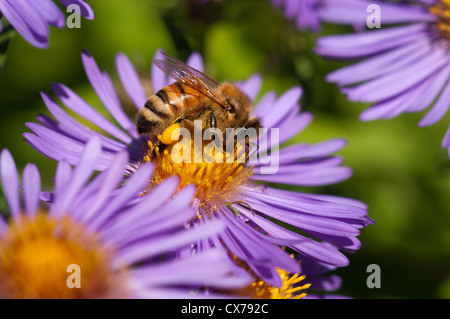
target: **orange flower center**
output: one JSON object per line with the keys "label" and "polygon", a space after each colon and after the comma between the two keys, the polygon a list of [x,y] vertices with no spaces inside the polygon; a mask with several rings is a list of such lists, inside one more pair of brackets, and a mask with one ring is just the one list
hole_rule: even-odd
{"label": "orange flower center", "polygon": [[240,190],[242,186],[247,185],[252,174],[252,169],[245,165],[245,154],[240,147],[235,148],[235,152],[232,155],[223,151],[218,151],[205,145],[198,148],[194,146],[193,141],[186,145],[182,141],[165,146],[164,152],[160,150],[159,146],[154,147],[149,141],[149,148],[147,154],[144,158],[144,162],[153,162],[155,165],[155,170],[152,178],[149,184],[149,190],[171,176],[178,176],[180,180],[179,189],[190,184],[196,185],[196,198],[203,207],[211,212],[217,204],[234,202],[240,200]]}
{"label": "orange flower center", "polygon": [[56,219],[49,217],[45,212],[40,212],[35,218],[24,217],[11,223],[8,229],[0,239],[0,298],[72,298],[119,298],[127,296],[124,281],[125,270],[112,269],[112,249],[107,248],[99,242],[96,236],[86,232],[82,226],[75,223],[67,217]]}

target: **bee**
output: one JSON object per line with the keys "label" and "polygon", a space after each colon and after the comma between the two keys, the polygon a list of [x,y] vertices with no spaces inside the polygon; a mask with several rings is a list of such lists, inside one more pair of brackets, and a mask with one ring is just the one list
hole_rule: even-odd
{"label": "bee", "polygon": [[[217,128],[223,135],[227,128],[241,128],[245,130],[251,127],[257,129],[261,126],[258,118],[251,116],[253,105],[248,96],[233,83],[229,81],[219,83],[200,71],[162,52],[167,59],[163,60],[159,59],[153,60],[154,64],[176,81],[160,90],[150,97],[136,115],[137,130],[139,134],[148,134],[152,136],[166,136],[169,128],[178,127],[189,127],[188,122],[198,119],[202,121],[202,128]],[[170,138],[159,141],[166,145],[171,143]]]}

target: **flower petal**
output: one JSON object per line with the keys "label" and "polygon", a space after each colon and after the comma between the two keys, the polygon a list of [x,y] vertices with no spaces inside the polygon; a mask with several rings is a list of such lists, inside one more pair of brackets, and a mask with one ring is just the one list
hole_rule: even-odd
{"label": "flower petal", "polygon": [[143,106],[147,99],[144,89],[138,76],[136,71],[127,56],[122,53],[116,54],[116,66],[120,80],[128,95],[131,99],[138,110]]}
{"label": "flower petal", "polygon": [[23,181],[24,199],[25,209],[28,216],[31,217],[36,215],[39,207],[39,199],[41,188],[41,181],[39,172],[37,168],[34,164],[27,164],[24,169],[23,174]]}
{"label": "flower petal", "polygon": [[19,192],[19,176],[17,170],[16,165],[12,156],[8,149],[4,149],[1,153],[0,163],[1,169],[0,171],[1,175],[1,179],[3,190],[6,200],[8,204],[10,214],[15,218],[19,217],[21,213],[20,197]]}

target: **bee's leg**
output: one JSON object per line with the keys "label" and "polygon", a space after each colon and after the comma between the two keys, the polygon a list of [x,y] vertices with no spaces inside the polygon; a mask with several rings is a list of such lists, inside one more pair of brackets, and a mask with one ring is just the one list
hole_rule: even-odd
{"label": "bee's leg", "polygon": [[261,124],[259,119],[255,117],[253,117],[243,126],[244,132],[245,132],[250,129],[254,129],[256,135],[246,136],[245,147],[245,151],[248,156],[250,156],[255,155],[259,148],[258,142],[259,134],[259,129],[261,128]]}
{"label": "bee's leg", "polygon": [[217,124],[215,116],[213,112],[211,110],[210,115],[210,127],[213,128],[217,128]]}
{"label": "bee's leg", "polygon": [[174,120],[172,124],[179,124],[183,121],[185,120],[189,120],[191,121],[195,120],[195,117],[190,115],[183,115]]}
{"label": "bee's leg", "polygon": [[212,131],[213,136],[213,140],[216,147],[216,148],[220,148],[224,146],[222,146],[221,136],[218,134],[222,134],[222,136],[224,135],[220,132],[217,132],[217,121],[213,111],[211,110],[209,110],[209,127],[215,130]]}

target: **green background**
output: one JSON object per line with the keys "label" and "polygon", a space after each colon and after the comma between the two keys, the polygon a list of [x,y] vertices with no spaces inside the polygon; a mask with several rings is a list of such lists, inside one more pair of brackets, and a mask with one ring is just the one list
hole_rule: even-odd
{"label": "green background", "polygon": [[[117,52],[124,52],[142,75],[148,77],[152,58],[157,48],[163,48],[170,54],[184,61],[192,51],[199,51],[204,57],[206,73],[219,80],[241,80],[259,72],[263,77],[262,93],[274,89],[280,94],[295,85],[302,85],[305,91],[301,101],[303,110],[311,111],[315,118],[311,125],[294,140],[314,143],[340,137],[348,139],[348,145],[337,154],[343,156],[345,165],[353,168],[355,174],[347,181],[327,187],[299,188],[303,191],[337,195],[359,199],[369,205],[369,214],[377,223],[361,231],[362,248],[356,254],[348,255],[351,265],[336,271],[343,279],[343,287],[337,293],[357,298],[450,298],[450,167],[447,152],[440,145],[449,121],[448,115],[432,127],[420,128],[416,125],[425,113],[409,114],[388,121],[360,122],[357,116],[368,106],[347,101],[334,84],[325,83],[324,75],[346,64],[342,62],[329,62],[315,55],[313,51],[317,34],[297,30],[295,22],[286,20],[280,9],[273,8],[267,0],[235,0],[211,1],[204,5],[191,1],[173,0],[167,1],[145,0],[122,1],[116,0],[91,0],[90,4],[95,12],[94,21],[82,19],[80,29],[51,29],[49,50],[36,49],[18,35],[12,40],[8,49],[6,63],[0,79],[0,148],[9,148],[21,170],[27,162],[36,163],[41,171],[44,188],[50,189],[56,163],[36,151],[23,141],[22,133],[28,130],[23,123],[34,120],[37,113],[49,114],[40,97],[40,91],[50,92],[51,82],[64,83],[98,109],[103,110],[85,76],[81,61],[80,51],[85,48],[93,55],[101,69],[108,72],[120,92],[114,60]],[[381,288],[368,289],[366,285],[367,267],[371,264],[378,264],[381,269]],[[351,32],[350,28],[325,24],[319,35]],[[0,207],[5,212],[5,200],[1,194]],[[133,110],[128,101],[124,101],[131,115]]]}

